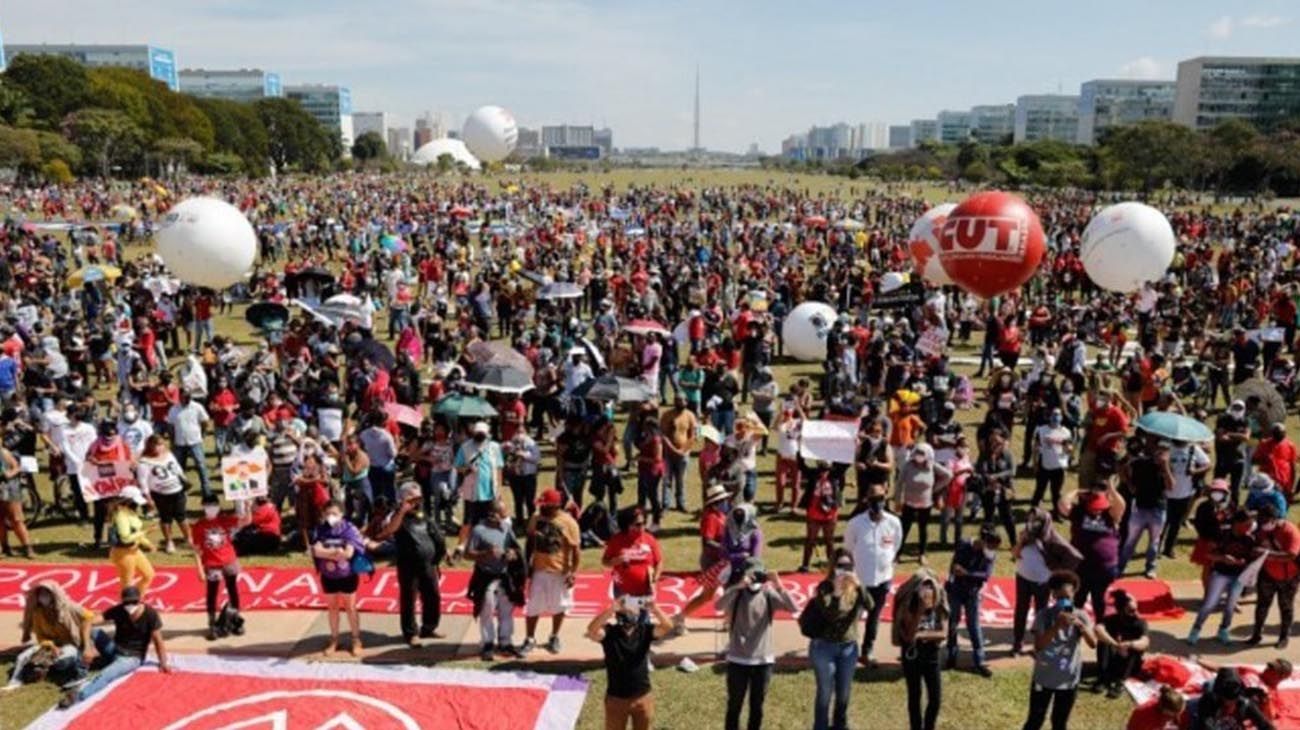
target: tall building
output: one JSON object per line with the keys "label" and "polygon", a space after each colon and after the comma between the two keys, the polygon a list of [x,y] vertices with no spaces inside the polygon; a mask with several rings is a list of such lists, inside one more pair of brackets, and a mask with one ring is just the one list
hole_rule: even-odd
{"label": "tall building", "polygon": [[379,135],[381,139],[386,139],[391,119],[389,114],[385,112],[353,112],[352,117],[353,134],[356,138],[367,132],[373,132]]}
{"label": "tall building", "polygon": [[944,110],[939,112],[936,119],[938,139],[942,144],[957,144],[967,141],[971,134],[971,122],[972,116],[970,111]]}
{"label": "tall building", "polygon": [[1055,140],[1072,144],[1076,142],[1078,122],[1079,96],[1067,95],[1026,95],[1018,98],[1015,106],[1014,143],[1042,140]]}
{"label": "tall building", "polygon": [[911,125],[890,125],[888,129],[888,149],[905,149],[911,146]]}
{"label": "tall building", "polygon": [[219,98],[242,102],[253,101],[260,98],[283,97],[283,90],[279,74],[256,69],[218,70],[209,69],[184,69],[179,72],[180,91],[193,96],[209,98]]}
{"label": "tall building", "polygon": [[858,124],[850,147],[855,154],[870,150],[885,149],[888,145],[888,126],[882,122],[877,121]]}
{"label": "tall building", "polygon": [[595,146],[594,137],[595,131],[591,125],[552,125],[541,127],[541,143],[544,148],[557,147],[588,147]]}
{"label": "tall building", "polygon": [[1172,119],[1176,86],[1173,81],[1145,80],[1096,79],[1082,83],[1080,89],[1077,132],[1076,137],[1078,144],[1094,145],[1106,129],[1152,119]]}
{"label": "tall building", "polygon": [[998,144],[1007,138],[1013,136],[1015,125],[1015,104],[1004,104],[1002,105],[981,105],[973,106],[970,111],[970,134],[975,140],[988,144]]}
{"label": "tall building", "polygon": [[808,159],[808,136],[804,134],[793,134],[781,141],[781,156],[796,160],[804,160]]}
{"label": "tall building", "polygon": [[180,91],[175,55],[172,50],[148,45],[97,45],[75,44],[13,44],[5,46],[4,54],[10,60],[21,54],[57,55],[66,57],[90,67],[125,67],[143,71],[153,78],[164,83],[173,91]]}
{"label": "tall building", "polygon": [[540,141],[540,135],[538,130],[532,128],[518,127],[517,132],[518,133],[514,154],[519,158],[528,159],[540,156],[543,152]]}
{"label": "tall building", "polygon": [[300,103],[304,109],[321,124],[338,135],[343,147],[345,155],[350,154],[350,149],[355,139],[353,128],[350,91],[347,87],[325,84],[302,84],[285,86],[285,96]]}
{"label": "tall building", "polygon": [[1176,93],[1173,116],[1175,122],[1198,129],[1210,128],[1227,119],[1244,119],[1263,129],[1268,129],[1283,120],[1300,114],[1300,58],[1228,57],[1197,57],[1179,63],[1176,76]]}
{"label": "tall building", "polygon": [[612,129],[608,128],[597,129],[593,133],[593,144],[601,148],[603,156],[610,156],[613,152],[613,134]]}
{"label": "tall building", "polygon": [[917,147],[923,142],[929,141],[940,142],[940,133],[938,123],[936,119],[913,119],[909,125],[910,129],[909,142],[909,147]]}
{"label": "tall building", "polygon": [[391,127],[386,130],[386,144],[390,155],[399,160],[409,160],[413,152],[413,142],[411,129],[407,127]]}

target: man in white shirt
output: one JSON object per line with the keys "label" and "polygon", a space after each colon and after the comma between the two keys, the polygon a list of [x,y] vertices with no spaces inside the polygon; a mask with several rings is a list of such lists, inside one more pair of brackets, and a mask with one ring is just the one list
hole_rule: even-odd
{"label": "man in white shirt", "polygon": [[146,419],[140,419],[138,407],[133,403],[128,403],[123,406],[121,417],[118,422],[118,431],[124,442],[130,447],[133,457],[139,459],[145,442],[154,432],[152,424]]}
{"label": "man in white shirt", "polygon": [[63,458],[75,504],[81,520],[86,521],[90,516],[89,507],[82,494],[79,476],[87,454],[91,446],[98,437],[97,429],[91,423],[84,421],[81,406],[68,408],[66,418],[56,445]]}
{"label": "man in white shirt", "polygon": [[1031,509],[1037,506],[1050,486],[1049,511],[1054,511],[1061,498],[1061,491],[1073,444],[1073,435],[1070,429],[1063,425],[1063,415],[1060,408],[1053,408],[1048,415],[1047,423],[1039,426],[1033,433],[1034,445],[1034,456],[1037,466],[1035,471],[1036,483],[1031,503]]}
{"label": "man in white shirt", "polygon": [[575,389],[594,376],[592,369],[585,361],[585,355],[580,352],[574,352],[572,356],[564,366],[564,384],[563,395],[571,413],[582,415],[584,408],[583,400],[572,397]]}
{"label": "man in white shirt", "polygon": [[868,493],[866,510],[852,518],[848,523],[844,539],[844,548],[853,555],[855,571],[860,582],[873,599],[873,605],[868,614],[861,655],[868,667],[875,667],[873,647],[884,605],[892,586],[895,560],[902,544],[902,529],[900,520],[885,510],[885,485],[873,485]]}
{"label": "man in white shirt", "polygon": [[1196,494],[1196,482],[1198,477],[1208,472],[1211,467],[1211,461],[1207,453],[1198,444],[1175,444],[1170,451],[1170,467],[1173,477],[1172,485],[1166,492],[1166,517],[1162,539],[1163,553],[1166,557],[1173,558],[1178,534],[1187,515]]}
{"label": "man in white shirt", "polygon": [[188,463],[191,459],[195,461],[200,483],[201,493],[205,497],[210,494],[207,468],[203,442],[204,424],[208,423],[210,418],[205,408],[199,403],[193,400],[190,391],[182,389],[179,403],[171,407],[168,416],[168,421],[173,433],[173,450],[182,469],[188,468]]}

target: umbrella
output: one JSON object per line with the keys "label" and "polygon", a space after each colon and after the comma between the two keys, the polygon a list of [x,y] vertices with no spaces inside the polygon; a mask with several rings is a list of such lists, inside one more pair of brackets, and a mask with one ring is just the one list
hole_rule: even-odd
{"label": "umbrella", "polygon": [[389,234],[380,237],[379,244],[385,250],[394,253],[400,253],[405,251],[407,246],[404,240],[397,236]]}
{"label": "umbrella", "polygon": [[138,211],[133,207],[126,204],[116,204],[111,209],[111,213],[116,217],[120,218],[133,219],[138,217]]}
{"label": "umbrella", "polygon": [[590,359],[596,371],[599,372],[606,370],[608,367],[604,357],[599,348],[590,339],[583,337],[579,341],[582,348]]}
{"label": "umbrella", "polygon": [[334,275],[325,268],[317,266],[313,266],[299,271],[292,275],[293,279],[300,283],[313,282],[323,285],[331,283],[335,281]]}
{"label": "umbrella", "polygon": [[1255,409],[1248,409],[1247,418],[1253,418],[1260,421],[1259,425],[1260,429],[1266,430],[1276,423],[1285,423],[1287,413],[1285,401],[1275,385],[1266,379],[1256,377],[1248,380],[1233,388],[1233,398],[1246,401],[1253,397],[1259,398],[1261,404]]}
{"label": "umbrella", "polygon": [[1151,412],[1142,416],[1137,422],[1137,428],[1157,436],[1179,442],[1200,442],[1207,441],[1213,438],[1213,433],[1206,425],[1196,419],[1172,412]]}
{"label": "umbrella", "polygon": [[551,283],[550,278],[540,273],[529,270],[522,270],[518,272],[519,276],[540,286],[544,286]]}
{"label": "umbrella", "polygon": [[290,315],[288,308],[282,304],[266,301],[253,304],[245,312],[245,320],[260,330],[282,330]]}
{"label": "umbrella", "polygon": [[421,425],[423,420],[423,416],[419,409],[395,402],[391,402],[384,405],[385,413],[400,424],[418,429]]}
{"label": "umbrella", "polygon": [[475,367],[466,382],[470,386],[479,390],[515,394],[522,393],[534,387],[530,375],[513,368],[501,365],[488,365]]}
{"label": "umbrella", "polygon": [[108,265],[88,265],[71,274],[68,278],[68,284],[74,287],[97,281],[113,281],[119,278],[122,274],[121,270],[116,267]]}
{"label": "umbrella", "polygon": [[361,338],[354,340],[349,336],[344,342],[344,349],[348,356],[368,360],[383,370],[390,371],[395,367],[395,358],[391,350],[381,342],[372,338]]}
{"label": "umbrella", "polygon": [[866,224],[858,220],[846,218],[836,222],[836,227],[842,230],[863,230]]}
{"label": "umbrella", "polygon": [[652,400],[653,395],[645,384],[638,380],[610,375],[605,375],[588,380],[574,389],[573,395],[580,398],[599,401],[613,401],[621,403],[630,402],[642,402]]}
{"label": "umbrella", "polygon": [[808,216],[803,219],[803,225],[812,228],[824,228],[828,225],[828,221],[825,216],[817,215],[811,215],[813,216]]}
{"label": "umbrella", "polygon": [[434,404],[433,413],[454,418],[487,418],[496,416],[497,412],[486,400],[479,396],[453,392],[443,397]]}
{"label": "umbrella", "polygon": [[656,321],[644,319],[631,320],[622,330],[631,334],[642,335],[655,334],[668,335],[672,332],[664,325]]}
{"label": "umbrella", "polygon": [[365,316],[361,300],[357,296],[346,294],[340,294],[328,299],[315,309],[300,301],[294,300],[295,304],[309,311],[314,317],[335,327],[339,326],[345,322],[351,322],[358,325],[364,324]]}
{"label": "umbrella", "polygon": [[701,438],[711,441],[716,444],[721,444],[726,440],[718,429],[710,424],[704,424],[699,427],[699,433]]}
{"label": "umbrella", "polygon": [[511,369],[521,373],[531,380],[535,369],[525,356],[505,343],[480,341],[472,344],[468,349],[468,353],[477,367],[497,366]]}
{"label": "umbrella", "polygon": [[543,300],[550,300],[579,298],[583,296],[584,291],[582,287],[577,284],[568,282],[554,282],[543,285],[537,292],[536,297]]}
{"label": "umbrella", "polygon": [[642,227],[630,227],[624,230],[625,236],[629,238],[638,238],[646,235],[646,230]]}
{"label": "umbrella", "polygon": [[452,217],[464,219],[472,215],[472,210],[465,206],[456,205],[450,209],[449,213]]}

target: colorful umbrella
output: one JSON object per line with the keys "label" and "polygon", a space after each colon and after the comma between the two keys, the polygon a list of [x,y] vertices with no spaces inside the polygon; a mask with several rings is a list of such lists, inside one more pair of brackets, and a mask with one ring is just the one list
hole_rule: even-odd
{"label": "colorful umbrella", "polygon": [[399,237],[391,234],[386,234],[381,237],[379,242],[381,247],[385,250],[391,253],[401,253],[405,251],[407,247],[406,242]]}
{"label": "colorful umbrella", "polygon": [[621,329],[626,332],[638,335],[658,334],[665,335],[671,334],[671,331],[664,325],[656,321],[645,319],[638,319],[631,321]]}
{"label": "colorful umbrella", "polygon": [[497,411],[482,397],[453,392],[440,399],[434,404],[433,413],[454,418],[487,418],[497,416]]}
{"label": "colorful umbrella", "polygon": [[825,216],[817,215],[811,215],[813,216],[808,216],[803,219],[803,225],[807,227],[823,229],[827,227],[828,221]]}
{"label": "colorful umbrella", "polygon": [[462,219],[467,218],[472,215],[472,210],[465,206],[458,205],[451,208],[449,214],[453,217]]}
{"label": "colorful umbrella", "polygon": [[87,283],[99,281],[114,281],[122,275],[121,270],[116,267],[108,265],[88,265],[71,274],[68,278],[68,284],[74,287],[81,286]]}
{"label": "colorful umbrella", "polygon": [[394,402],[385,404],[384,410],[386,414],[395,420],[400,424],[419,429],[422,423],[423,417],[419,409],[406,405]]}
{"label": "colorful umbrella", "polygon": [[1170,412],[1151,412],[1142,416],[1137,422],[1137,428],[1154,435],[1175,441],[1184,442],[1200,442],[1207,441],[1213,438],[1213,433],[1205,424],[1198,420],[1181,414]]}

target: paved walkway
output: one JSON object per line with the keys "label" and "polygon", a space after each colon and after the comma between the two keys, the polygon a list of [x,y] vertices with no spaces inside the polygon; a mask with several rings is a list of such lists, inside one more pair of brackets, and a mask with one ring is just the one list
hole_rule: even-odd
{"label": "paved walkway", "polygon": [[[247,655],[322,660],[328,634],[327,618],[324,611],[254,611],[246,615],[246,635],[212,642],[206,641],[206,616],[194,612],[164,615],[164,633],[170,649],[175,652]],[[476,622],[468,616],[444,616],[439,630],[443,638],[426,640],[420,648],[410,648],[401,640],[398,615],[362,614],[363,662],[427,664],[455,659],[478,660],[479,634]],[[1182,619],[1151,622],[1150,628],[1155,651],[1183,656],[1196,653],[1237,663],[1262,663],[1278,655],[1271,642],[1277,635],[1276,608],[1266,629],[1266,642],[1260,647],[1222,646],[1212,638],[1218,626],[1218,617],[1211,618],[1204,633],[1209,636],[1192,649],[1184,641],[1202,592],[1198,582],[1171,583],[1176,598],[1188,612]],[[656,649],[657,665],[673,665],[684,655],[699,663],[714,660],[727,642],[719,621],[692,619],[685,635],[665,642]],[[539,648],[522,662],[563,668],[600,662],[600,648],[583,635],[588,620],[570,619],[561,630],[562,651],[555,656]],[[779,621],[773,631],[778,661],[796,663],[805,662],[807,640],[801,636],[795,621]],[[1009,657],[1011,631],[1008,627],[985,630],[992,665],[1027,664],[1031,659]],[[13,650],[19,633],[20,613],[0,611],[0,650]],[[1248,637],[1255,604],[1249,600],[1234,621],[1233,637],[1241,641]],[[897,660],[885,624],[877,644],[877,656],[883,663]],[[550,619],[543,618],[538,627],[538,643],[544,643],[550,634]],[[1282,654],[1300,665],[1300,640]],[[968,642],[964,630],[960,633],[963,650],[960,666],[969,666]],[[514,642],[520,644],[525,634],[522,616],[515,621]],[[344,650],[329,661],[355,661]],[[345,617],[341,647],[348,646]]]}

